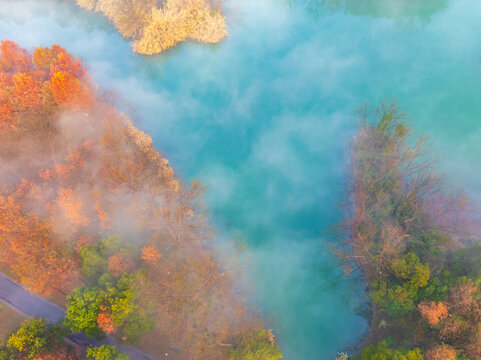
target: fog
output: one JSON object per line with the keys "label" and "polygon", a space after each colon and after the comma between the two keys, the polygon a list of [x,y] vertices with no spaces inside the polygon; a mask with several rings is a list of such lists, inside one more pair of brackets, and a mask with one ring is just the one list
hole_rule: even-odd
{"label": "fog", "polygon": [[252,256],[250,278],[256,291],[250,301],[260,307],[280,332],[279,340],[286,359],[331,359],[335,353],[355,344],[367,327],[367,322],[355,312],[363,300],[363,283],[356,277],[344,278],[328,245],[333,239],[326,234],[343,216],[338,204],[347,201],[348,146],[356,127],[355,110],[366,101],[374,104],[386,98],[398,99],[402,109],[407,111],[415,135],[428,135],[442,172],[456,185],[465,188],[472,197],[480,199],[481,123],[475,114],[481,114],[481,41],[481,7],[476,0],[440,1],[419,24],[403,21],[404,12],[386,8],[360,14],[341,4],[314,17],[309,3],[268,0],[230,0],[225,4],[230,36],[222,44],[211,46],[189,43],[155,57],[139,57],[102,16],[85,11],[63,1],[44,1],[4,1],[0,11],[0,37],[10,39],[29,49],[39,45],[59,44],[81,59],[100,88],[118,91],[126,104],[133,106],[135,123],[153,137],[156,148],[163,152],[180,176],[188,180],[198,178],[208,187],[206,201],[219,242],[228,242],[234,235],[246,239],[248,254]]}

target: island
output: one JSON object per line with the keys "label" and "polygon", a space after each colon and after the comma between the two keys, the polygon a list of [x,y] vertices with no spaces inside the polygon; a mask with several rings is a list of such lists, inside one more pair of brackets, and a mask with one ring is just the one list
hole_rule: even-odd
{"label": "island", "polygon": [[168,0],[164,1],[158,0],[75,0],[78,5],[89,10],[101,12],[111,21],[123,37],[133,40],[133,50],[140,54],[149,55],[158,54],[186,40],[193,40],[205,43],[217,43],[227,36],[227,27],[222,11],[222,6],[220,2],[207,0]]}

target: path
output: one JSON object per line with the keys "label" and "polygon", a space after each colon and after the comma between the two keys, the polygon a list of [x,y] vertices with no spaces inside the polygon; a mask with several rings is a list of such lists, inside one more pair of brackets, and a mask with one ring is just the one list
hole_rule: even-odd
{"label": "path", "polygon": [[[37,318],[41,317],[47,320],[52,324],[64,318],[65,314],[64,309],[49,301],[41,297],[31,293],[22,286],[15,282],[5,275],[0,272],[0,301],[4,303],[25,317],[32,317]],[[86,337],[82,332],[81,334],[71,334],[67,336],[67,339],[82,347],[95,346],[99,346],[104,344],[116,346],[119,351],[129,354],[132,360],[160,360],[156,358],[144,353],[135,347],[118,344],[113,337],[108,337],[102,340],[91,339]]]}

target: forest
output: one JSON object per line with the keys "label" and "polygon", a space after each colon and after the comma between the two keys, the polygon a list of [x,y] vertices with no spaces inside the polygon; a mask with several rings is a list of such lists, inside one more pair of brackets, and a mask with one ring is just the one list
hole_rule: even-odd
{"label": "forest", "polygon": [[48,298],[66,309],[65,321],[50,325],[43,319],[28,319],[0,344],[0,359],[85,359],[93,360],[112,359],[123,360],[129,358],[111,346],[79,348],[63,341],[70,332],[83,332],[91,338],[113,337],[119,343],[132,344],[157,357],[171,349],[182,359],[278,360],[282,357],[273,333],[256,311],[247,307],[247,296],[240,278],[239,264],[242,255],[235,251],[229,255],[221,253],[212,243],[213,236],[202,202],[203,187],[197,182],[185,185],[174,172],[165,158],[154,148],[151,137],[135,127],[126,115],[115,111],[115,101],[101,94],[82,63],[60,46],[38,47],[31,53],[10,40],[3,40],[0,46],[0,270],[33,292]]}
{"label": "forest", "polygon": [[[351,254],[346,257],[360,268],[366,280],[372,302],[371,329],[356,360],[380,359],[419,360],[473,360],[481,358],[481,328],[479,324],[481,313],[481,252],[478,210],[464,193],[449,186],[446,180],[435,171],[436,162],[426,145],[426,139],[413,140],[406,119],[406,114],[400,111],[397,104],[386,102],[375,108],[366,107],[361,112],[361,124],[351,147],[353,212],[345,223],[350,235]],[[346,355],[340,354],[339,359]]]}
{"label": "forest", "polygon": [[133,50],[139,54],[148,55],[158,54],[186,40],[193,40],[205,43],[217,43],[227,36],[227,29],[220,2],[213,2],[207,0],[84,0],[75,0],[78,5],[89,10],[101,12],[111,21],[123,37],[133,40]]}

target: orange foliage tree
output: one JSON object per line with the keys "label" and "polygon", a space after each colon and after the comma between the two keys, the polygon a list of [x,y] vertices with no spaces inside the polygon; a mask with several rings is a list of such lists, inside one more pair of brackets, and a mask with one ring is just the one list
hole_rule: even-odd
{"label": "orange foliage tree", "polygon": [[425,360],[456,360],[457,353],[455,349],[450,346],[446,345],[442,344],[444,345],[436,345],[425,353]]}
{"label": "orange foliage tree", "polygon": [[119,276],[126,272],[131,272],[135,267],[135,262],[127,255],[121,254],[123,253],[119,253],[112,256],[108,258],[108,270],[115,276]]}
{"label": "orange foliage tree", "polygon": [[64,216],[68,221],[72,229],[76,230],[80,226],[84,226],[88,224],[89,220],[84,214],[83,209],[83,203],[82,198],[78,195],[73,193],[73,190],[70,188],[59,188],[58,193],[57,203],[59,207],[62,211]]}
{"label": "orange foliage tree", "polygon": [[88,110],[92,101],[91,95],[88,89],[78,78],[67,72],[63,71],[59,71],[52,76],[50,89],[57,104],[66,106],[72,109],[83,110]]}
{"label": "orange foliage tree", "polygon": [[441,302],[437,303],[433,302],[422,302],[418,305],[418,309],[423,317],[426,318],[430,325],[434,326],[438,325],[440,321],[448,316],[448,310],[445,304]]}
{"label": "orange foliage tree", "polygon": [[108,335],[115,333],[116,328],[115,330],[114,322],[113,318],[109,315],[107,307],[101,306],[100,311],[97,317],[97,323],[100,329],[106,333]]}
{"label": "orange foliage tree", "polygon": [[72,348],[66,345],[59,347],[57,347],[46,353],[37,356],[32,360],[84,360],[85,358],[80,349],[76,348]]}
{"label": "orange foliage tree", "polygon": [[12,91],[13,95],[20,101],[21,105],[28,108],[31,107],[38,107],[41,103],[41,98],[39,97],[40,87],[40,82],[34,79],[31,75],[23,73],[13,75],[13,79],[14,87]]}
{"label": "orange foliage tree", "polygon": [[149,264],[154,264],[158,261],[161,256],[161,253],[157,250],[155,246],[146,246],[142,248],[141,255],[142,260]]}
{"label": "orange foliage tree", "polygon": [[31,71],[33,68],[32,59],[30,55],[26,50],[21,48],[15,43],[11,41],[7,40],[3,40],[0,44],[0,49],[1,53],[0,60],[0,71],[8,73],[25,73]]}
{"label": "orange foliage tree", "polygon": [[38,293],[47,294],[68,284],[75,277],[75,267],[72,260],[64,256],[62,249],[52,242],[52,230],[47,221],[43,220],[32,214],[24,215],[19,200],[12,196],[7,197],[0,197],[0,245],[2,249],[2,262],[6,263],[26,287]]}
{"label": "orange foliage tree", "polygon": [[[54,99],[60,104],[76,108],[84,108],[93,97],[90,91],[89,80],[80,62],[59,46],[55,45],[50,48],[37,48],[32,55],[11,41],[5,40],[0,43],[0,145],[0,161],[4,164],[11,161],[12,154],[16,155],[17,170],[10,171],[14,176],[4,183],[0,195],[0,240],[2,257],[0,261],[9,267],[12,273],[29,289],[44,294],[57,290],[64,291],[76,277],[78,267],[71,255],[73,249],[59,236],[50,210],[55,208],[48,201],[53,203],[56,197],[65,217],[75,226],[82,226],[88,223],[88,218],[83,214],[81,198],[72,193],[68,186],[56,186],[52,170],[37,168],[42,162],[42,149],[48,149],[49,157],[56,163],[56,152],[51,143],[46,143],[40,132],[32,132],[41,128],[51,133],[55,119],[62,109],[58,106],[52,107]],[[62,84],[52,83],[52,76],[59,72],[67,82]],[[45,176],[40,176],[40,180],[51,184],[46,187],[35,184],[34,172]],[[73,91],[70,97],[64,91]],[[55,90],[55,94],[51,93],[51,88]],[[8,165],[2,169],[11,169]],[[63,85],[63,96],[60,90]]]}

